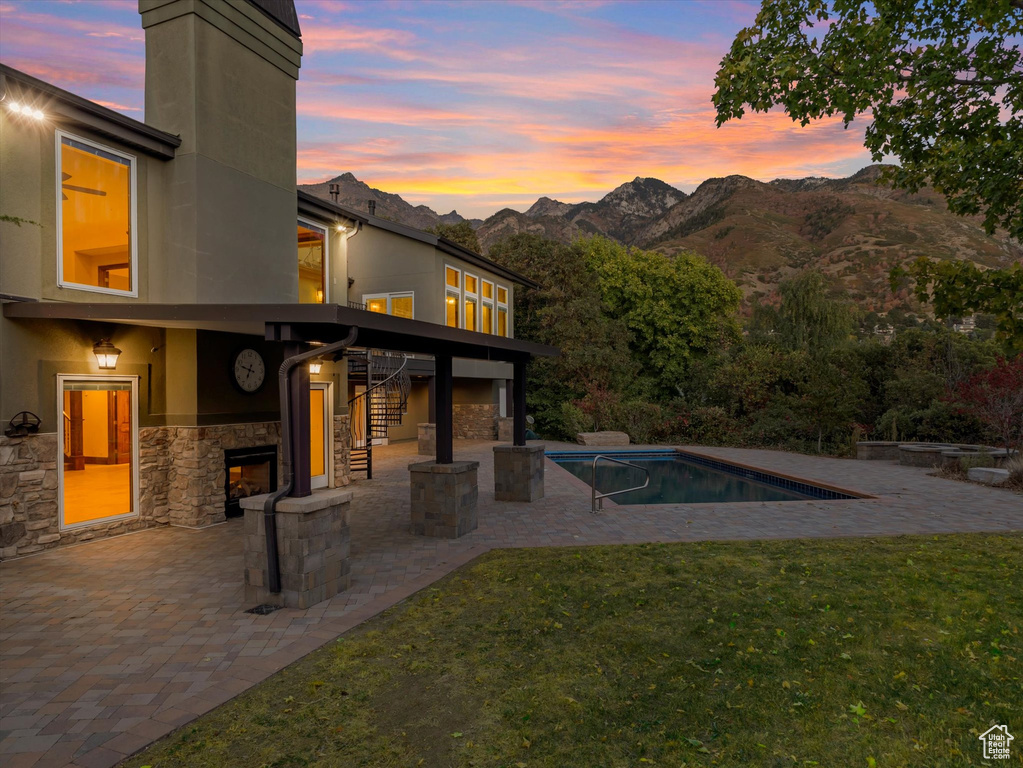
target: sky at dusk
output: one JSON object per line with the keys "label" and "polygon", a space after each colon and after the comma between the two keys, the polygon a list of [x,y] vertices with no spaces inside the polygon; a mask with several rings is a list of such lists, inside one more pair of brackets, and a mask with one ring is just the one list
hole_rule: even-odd
{"label": "sky at dusk", "polygon": [[[523,210],[543,194],[567,202],[594,200],[636,176],[654,176],[689,192],[708,177],[742,174],[763,180],[784,177],[849,175],[871,161],[863,146],[863,120],[844,130],[838,120],[800,127],[782,113],[748,116],[716,129],[712,104],[713,77],[737,30],[751,22],[760,3],[741,0],[676,0],[669,2],[580,2],[532,0],[474,2],[297,0],[305,50],[298,89],[298,181],[318,182],[348,170],[369,184],[439,210],[484,217],[505,206]],[[0,0],[0,58],[4,63],[139,119],[143,119],[144,41],[136,0]]]}

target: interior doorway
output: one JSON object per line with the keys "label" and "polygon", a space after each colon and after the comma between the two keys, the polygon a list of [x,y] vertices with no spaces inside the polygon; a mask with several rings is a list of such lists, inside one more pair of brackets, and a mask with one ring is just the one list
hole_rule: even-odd
{"label": "interior doorway", "polygon": [[73,376],[59,375],[58,382],[61,417],[58,422],[59,443],[62,447],[62,460],[57,463],[61,529],[98,523],[138,514],[138,478],[137,377]]}

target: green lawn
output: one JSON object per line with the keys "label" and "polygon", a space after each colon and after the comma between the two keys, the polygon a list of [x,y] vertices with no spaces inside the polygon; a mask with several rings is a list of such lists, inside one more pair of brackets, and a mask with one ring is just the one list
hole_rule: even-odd
{"label": "green lawn", "polygon": [[815,766],[858,767],[983,765],[978,734],[1002,722],[1017,736],[1009,766],[1023,762],[1023,535],[956,535],[881,539],[687,544],[500,551],[489,554],[164,740],[129,762],[130,766],[274,766],[553,766]]}

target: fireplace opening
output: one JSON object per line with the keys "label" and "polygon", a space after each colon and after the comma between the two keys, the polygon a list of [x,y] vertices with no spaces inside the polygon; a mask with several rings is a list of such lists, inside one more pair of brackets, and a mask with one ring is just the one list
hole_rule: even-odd
{"label": "fireplace opening", "polygon": [[267,445],[247,448],[225,450],[225,514],[228,518],[240,516],[244,513],[238,501],[242,498],[269,493],[277,490],[277,446]]}

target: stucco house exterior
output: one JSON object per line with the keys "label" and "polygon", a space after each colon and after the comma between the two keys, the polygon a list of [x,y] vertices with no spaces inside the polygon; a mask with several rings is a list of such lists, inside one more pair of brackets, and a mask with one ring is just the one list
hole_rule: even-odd
{"label": "stucco house exterior", "polygon": [[[238,498],[271,491],[280,480],[281,399],[276,375],[286,357],[357,331],[366,351],[382,346],[401,359],[408,350],[410,385],[400,424],[393,424],[388,439],[414,439],[418,424],[438,421],[438,461],[450,461],[450,434],[496,439],[498,417],[508,414],[512,378],[524,386],[524,364],[539,348],[514,339],[514,291],[530,281],[446,240],[296,191],[296,86],[302,58],[301,33],[292,0],[139,0],[146,43],[145,122],[135,120],[8,67],[0,69],[0,259],[0,423],[0,560],[156,525],[207,527],[238,511]],[[292,414],[304,441],[296,471],[306,486],[335,488],[352,482],[350,401],[367,384],[348,374],[353,355],[325,359],[296,375],[301,396]]]}

